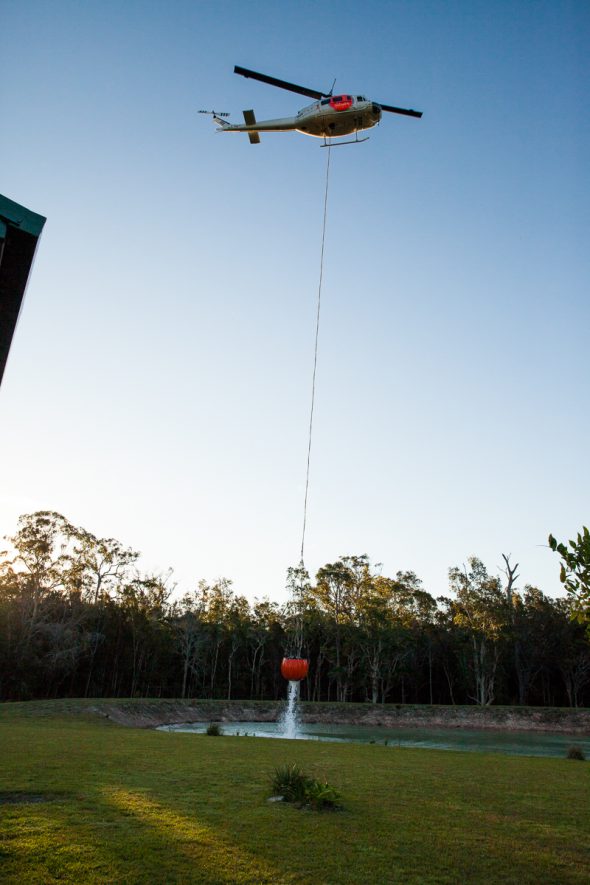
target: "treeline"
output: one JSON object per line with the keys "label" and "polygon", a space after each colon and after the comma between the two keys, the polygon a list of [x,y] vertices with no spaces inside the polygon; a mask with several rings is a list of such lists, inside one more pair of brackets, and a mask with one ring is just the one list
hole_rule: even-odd
{"label": "treeline", "polygon": [[302,684],[302,699],[400,703],[582,706],[590,704],[590,644],[583,625],[574,619],[571,598],[552,599],[533,586],[516,589],[517,572],[506,556],[504,578],[490,575],[481,561],[471,557],[466,567],[449,569],[449,597],[432,598],[412,571],[386,577],[373,568],[366,556],[346,556],[319,569],[314,581],[301,569],[289,570],[290,602],[284,607],[266,599],[252,603],[234,592],[230,581],[204,582],[180,599],[174,597],[170,576],[142,574],[138,568],[138,554],[112,539],[100,539],[49,511],[23,516],[0,565],[0,699],[17,700],[63,697],[181,697],[277,700],[286,694],[280,671],[281,658],[299,648],[310,664],[309,676]]}

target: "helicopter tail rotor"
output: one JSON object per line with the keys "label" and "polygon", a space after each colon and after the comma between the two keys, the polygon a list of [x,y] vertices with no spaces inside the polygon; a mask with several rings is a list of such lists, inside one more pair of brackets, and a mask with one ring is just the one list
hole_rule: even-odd
{"label": "helicopter tail rotor", "polygon": [[210,111],[206,110],[199,110],[198,113],[212,116],[214,121],[223,127],[230,125],[224,118],[227,118],[231,115],[227,112],[217,112],[213,110]]}

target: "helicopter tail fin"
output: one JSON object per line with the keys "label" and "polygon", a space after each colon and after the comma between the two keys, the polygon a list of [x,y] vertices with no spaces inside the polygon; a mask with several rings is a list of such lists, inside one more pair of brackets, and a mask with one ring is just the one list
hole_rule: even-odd
{"label": "helicopter tail fin", "polygon": [[[246,125],[256,125],[256,120],[255,115],[253,110],[244,110],[243,114]],[[248,132],[249,139],[251,144],[260,144],[260,137],[258,131]]]}
{"label": "helicopter tail fin", "polygon": [[219,127],[218,131],[229,128],[231,124],[224,118],[228,118],[230,115],[226,112],[217,112],[213,110],[210,111],[206,110],[199,110],[198,113],[212,116],[213,120]]}
{"label": "helicopter tail fin", "polygon": [[[215,123],[217,123],[220,128],[220,130],[228,128],[231,124],[226,120],[222,119],[217,113],[213,112],[213,119]],[[227,114],[223,116],[228,116]]]}

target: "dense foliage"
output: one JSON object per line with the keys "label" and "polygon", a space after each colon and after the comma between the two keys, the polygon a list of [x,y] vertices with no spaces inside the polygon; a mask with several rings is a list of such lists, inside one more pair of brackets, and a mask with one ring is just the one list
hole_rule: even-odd
{"label": "dense foliage", "polygon": [[365,556],[346,556],[319,569],[314,582],[299,568],[288,572],[293,601],[284,607],[266,599],[252,603],[232,590],[231,581],[203,582],[180,599],[175,598],[169,576],[142,574],[137,568],[138,554],[113,539],[99,539],[53,512],[40,512],[23,516],[0,566],[0,699],[5,700],[60,697],[176,697],[276,699],[285,695],[279,662],[296,637],[310,663],[310,675],[302,684],[302,698],[312,700],[453,704],[529,704],[582,706],[590,703],[590,643],[570,597],[554,600],[528,584],[520,592],[515,589],[515,570],[506,557],[506,582],[489,574],[481,561],[471,557],[466,567],[449,569],[450,596],[434,599],[413,572],[399,572],[392,578],[380,574]]}
{"label": "dense foliage", "polygon": [[559,542],[550,534],[548,540],[550,548],[561,556],[560,580],[572,598],[574,604],[576,617],[582,622],[586,624],[590,634],[590,531],[585,525],[575,539],[569,540],[568,545]]}

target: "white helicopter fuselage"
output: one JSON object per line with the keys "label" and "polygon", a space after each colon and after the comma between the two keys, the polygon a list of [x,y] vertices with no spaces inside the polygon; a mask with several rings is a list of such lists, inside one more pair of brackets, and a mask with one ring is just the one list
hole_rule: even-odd
{"label": "white helicopter fuselage", "polygon": [[256,121],[252,111],[244,111],[246,122],[242,124],[230,124],[217,116],[213,117],[219,125],[218,131],[251,133],[297,131],[303,134],[324,139],[344,136],[371,128],[380,122],[382,114],[381,107],[363,96],[340,95],[324,98],[300,110],[296,116],[260,121]]}

